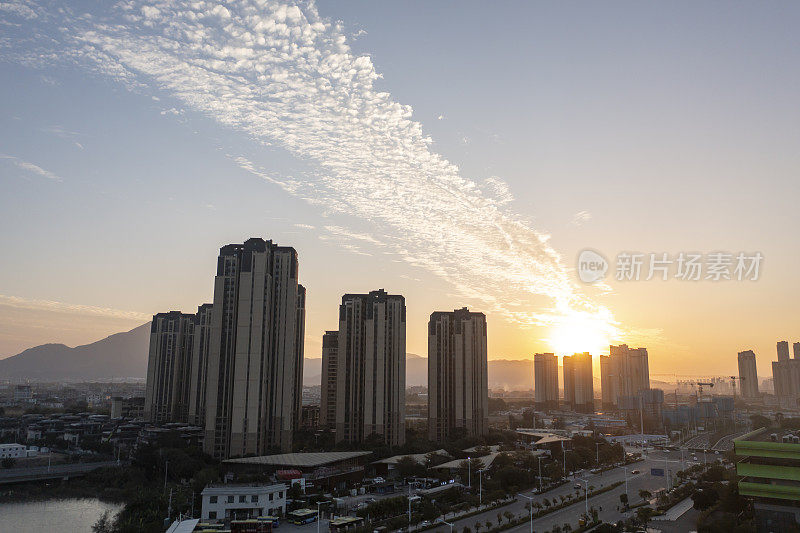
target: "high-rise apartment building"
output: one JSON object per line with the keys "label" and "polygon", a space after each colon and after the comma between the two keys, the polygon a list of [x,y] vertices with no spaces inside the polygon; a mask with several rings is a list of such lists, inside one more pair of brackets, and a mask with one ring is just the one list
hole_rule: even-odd
{"label": "high-rise apartment building", "polygon": [[192,358],[190,383],[189,387],[190,393],[188,411],[188,421],[193,424],[205,426],[205,411],[207,376],[209,352],[211,334],[212,304],[204,304],[199,306],[195,319]]}
{"label": "high-rise apartment building", "polygon": [[565,403],[570,406],[573,410],[580,412],[594,412],[593,376],[592,367],[592,357],[588,351],[583,353],[577,353],[572,356],[567,356],[563,357],[564,395]]}
{"label": "high-rise apartment building", "polygon": [[604,391],[602,395],[604,404],[613,405],[618,405],[620,397],[634,397],[641,391],[650,389],[648,354],[646,348],[630,348],[625,344],[609,347],[609,355],[607,360],[601,359],[600,363],[601,369],[601,386],[608,389],[608,394]]}
{"label": "high-rise apartment building", "polygon": [[435,312],[431,314],[428,326],[428,415],[429,439],[435,442],[444,442],[454,437],[475,436],[484,435],[488,429],[487,323],[484,313],[470,312],[466,307],[452,312]]}
{"label": "high-rise apartment building", "polygon": [[535,405],[537,409],[558,409],[559,390],[558,383],[558,357],[553,353],[540,353],[534,355],[534,367]]}
{"label": "high-rise apartment building", "polygon": [[154,315],[151,326],[145,401],[145,417],[152,422],[158,423],[171,422],[186,422],[188,418],[189,395],[195,316],[175,311]]}
{"label": "high-rise apartment building", "polygon": [[789,350],[788,341],[778,341],[777,344],[777,354],[779,362],[784,362],[789,360]]}
{"label": "high-rise apartment building", "polygon": [[322,345],[321,397],[320,406],[320,425],[330,427],[335,427],[336,415],[336,387],[338,360],[339,336],[339,331],[326,331],[323,336]]}
{"label": "high-rise apartment building", "polygon": [[739,387],[742,397],[753,399],[759,397],[758,380],[757,374],[755,353],[751,350],[738,352]]}
{"label": "high-rise apartment building", "polygon": [[601,404],[603,409],[609,409],[613,407],[614,403],[612,393],[610,362],[610,356],[601,355],[599,359],[601,382]]}
{"label": "high-rise apartment building", "polygon": [[361,442],[368,438],[380,438],[382,442],[394,446],[399,446],[405,443],[405,385],[406,309],[404,296],[398,295],[389,295],[382,289],[365,294],[347,294],[343,296],[339,310],[339,344],[337,357],[336,388],[336,441]]}
{"label": "high-rise apartment building", "polygon": [[789,357],[788,341],[781,341],[777,343],[777,351],[778,361],[772,361],[772,370],[774,385],[774,392],[782,408],[797,408],[800,404],[800,360],[798,350],[795,351],[795,357],[791,359]]}
{"label": "high-rise apartment building", "polygon": [[302,388],[305,289],[298,282],[298,258],[294,248],[278,246],[267,240],[252,238],[241,244],[231,244],[220,248],[215,279],[207,375],[204,448],[206,452],[219,458],[264,454],[273,450],[290,451],[293,431],[299,423]]}
{"label": "high-rise apartment building", "polygon": [[800,359],[800,342],[794,342],[793,345],[793,355],[794,359]]}

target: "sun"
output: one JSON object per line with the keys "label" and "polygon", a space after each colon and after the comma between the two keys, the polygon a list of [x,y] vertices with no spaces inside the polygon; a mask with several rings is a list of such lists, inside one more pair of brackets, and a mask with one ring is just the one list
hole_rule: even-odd
{"label": "sun", "polygon": [[547,340],[553,352],[559,355],[570,355],[576,353],[589,352],[594,355],[607,352],[610,342],[615,335],[615,327],[601,314],[595,314],[583,312],[573,312],[563,318],[551,328],[550,334]]}

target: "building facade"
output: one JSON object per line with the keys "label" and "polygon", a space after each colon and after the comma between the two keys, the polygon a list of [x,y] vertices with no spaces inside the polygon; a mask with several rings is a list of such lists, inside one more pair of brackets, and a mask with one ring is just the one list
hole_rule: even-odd
{"label": "building facade", "polygon": [[488,430],[487,326],[484,313],[470,312],[466,307],[452,312],[435,312],[431,314],[428,326],[428,417],[429,439],[435,442],[444,442],[453,437],[484,436]]}
{"label": "building facade", "polygon": [[194,335],[192,353],[192,361],[190,377],[189,392],[188,421],[193,424],[200,425],[205,425],[205,408],[208,364],[211,332],[211,324],[213,304],[204,304],[199,306],[195,318]]}
{"label": "building facade", "polygon": [[795,352],[795,358],[789,358],[789,350],[787,341],[781,341],[777,343],[777,350],[778,362],[772,362],[772,371],[774,383],[774,391],[777,399],[781,407],[794,409],[800,407],[800,357],[800,353]]}
{"label": "building facade", "polygon": [[264,454],[271,450],[291,450],[293,431],[299,424],[302,387],[305,290],[298,282],[298,257],[294,248],[278,246],[270,241],[253,237],[242,244],[233,244],[222,247],[218,259],[214,290],[206,384],[204,449],[207,453],[219,458]]}
{"label": "building facade", "polygon": [[767,532],[797,531],[800,527],[800,437],[796,431],[786,431],[779,428],[759,428],[734,440],[739,494],[750,499],[753,503],[756,530]]}
{"label": "building facade", "polygon": [[751,350],[738,352],[739,385],[741,394],[743,398],[754,399],[759,397],[759,392],[755,353]]}
{"label": "building facade", "polygon": [[608,360],[601,357],[600,361],[602,394],[603,404],[607,406],[618,406],[620,397],[635,397],[639,392],[650,388],[648,354],[646,348],[630,348],[625,344],[617,346],[610,346]]}
{"label": "building facade", "polygon": [[566,404],[572,409],[579,412],[594,412],[593,374],[592,367],[592,356],[587,352],[582,353],[577,353],[572,356],[564,356],[563,361],[564,399]]}
{"label": "building facade", "polygon": [[322,340],[322,361],[321,384],[320,413],[320,425],[328,427],[335,427],[336,417],[336,388],[338,363],[339,331],[326,331]]}
{"label": "building facade", "polygon": [[390,295],[381,289],[367,294],[347,294],[343,296],[339,311],[338,350],[336,380],[336,416],[335,429],[337,442],[362,442],[368,438],[379,438],[382,442],[394,446],[401,446],[405,441],[405,383],[406,309],[404,296]]}
{"label": "building facade", "polygon": [[202,497],[201,520],[239,519],[256,518],[262,516],[284,516],[286,511],[286,493],[288,488],[285,484],[263,485],[226,484],[208,486],[201,492]]}
{"label": "building facade", "polygon": [[534,387],[535,405],[537,409],[557,409],[559,396],[558,377],[558,357],[553,353],[540,353],[534,355]]}
{"label": "building facade", "polygon": [[186,422],[188,417],[189,391],[194,325],[194,315],[174,311],[155,315],[152,320],[148,361],[145,401],[145,417],[153,423],[178,422]]}

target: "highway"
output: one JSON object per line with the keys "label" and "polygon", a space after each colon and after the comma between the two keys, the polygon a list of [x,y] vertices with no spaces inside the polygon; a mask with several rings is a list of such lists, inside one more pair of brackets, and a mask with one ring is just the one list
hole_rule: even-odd
{"label": "highway", "polygon": [[16,468],[0,470],[0,484],[14,483],[41,480],[68,478],[80,476],[98,468],[118,465],[116,460],[108,461],[84,463],[56,464],[49,466],[41,466],[26,468]]}

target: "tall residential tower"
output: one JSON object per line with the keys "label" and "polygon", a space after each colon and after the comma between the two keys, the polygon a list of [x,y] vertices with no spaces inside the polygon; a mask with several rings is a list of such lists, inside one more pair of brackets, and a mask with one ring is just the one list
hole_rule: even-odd
{"label": "tall residential tower", "polygon": [[335,425],[337,442],[359,443],[369,438],[376,438],[390,446],[401,446],[405,441],[405,389],[406,309],[404,296],[390,295],[381,289],[367,294],[347,294],[343,296],[339,310],[339,324],[336,381],[336,418]]}
{"label": "tall residential tower", "polygon": [[539,353],[534,355],[534,375],[535,397],[535,407],[538,409],[558,409],[559,390],[558,383],[558,357],[553,353]]}
{"label": "tall residential tower", "polygon": [[429,440],[436,442],[444,442],[456,437],[471,437],[484,435],[488,429],[487,323],[484,313],[471,312],[465,307],[451,312],[435,312],[431,314],[428,326],[428,416]]}
{"label": "tall residential tower", "polygon": [[145,417],[152,422],[158,423],[173,422],[187,422],[188,415],[195,315],[173,311],[154,315],[151,325],[151,329],[145,399]]}
{"label": "tall residential tower", "polygon": [[290,451],[293,431],[299,420],[302,388],[305,288],[298,284],[298,257],[294,248],[278,246],[267,240],[252,238],[241,244],[230,244],[220,249],[215,280],[207,374],[204,447],[206,452],[218,458],[265,454],[273,450]]}
{"label": "tall residential tower", "polygon": [[758,380],[757,374],[755,353],[751,350],[738,352],[739,385],[742,397],[753,399],[759,397]]}

